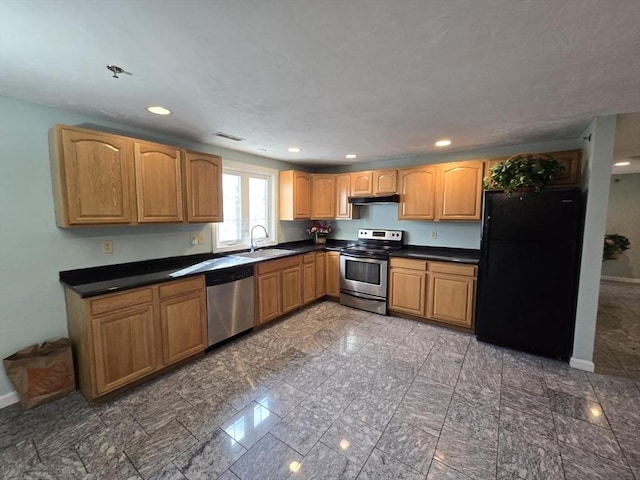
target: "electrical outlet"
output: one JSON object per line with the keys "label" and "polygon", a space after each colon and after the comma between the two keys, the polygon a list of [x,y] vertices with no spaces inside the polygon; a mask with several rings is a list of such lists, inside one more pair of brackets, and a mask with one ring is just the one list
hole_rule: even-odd
{"label": "electrical outlet", "polygon": [[196,234],[191,234],[190,237],[190,241],[191,245],[197,245],[198,243],[198,235]]}
{"label": "electrical outlet", "polygon": [[113,252],[113,241],[111,240],[104,240],[102,244],[102,250],[103,254],[112,254]]}
{"label": "electrical outlet", "polygon": [[205,242],[205,235],[204,233],[200,233],[199,235],[198,233],[198,244],[203,245]]}
{"label": "electrical outlet", "polygon": [[431,239],[437,239],[437,230],[432,230],[431,233]]}

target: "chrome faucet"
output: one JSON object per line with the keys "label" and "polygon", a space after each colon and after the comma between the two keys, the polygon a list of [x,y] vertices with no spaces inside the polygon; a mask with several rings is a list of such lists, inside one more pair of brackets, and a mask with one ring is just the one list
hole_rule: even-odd
{"label": "chrome faucet", "polygon": [[251,247],[250,252],[254,252],[256,246],[254,243],[253,236],[253,232],[255,228],[259,227],[263,229],[265,233],[266,238],[269,238],[269,235],[266,229],[263,225],[257,224],[259,225],[254,225],[251,229],[250,233],[250,237]]}

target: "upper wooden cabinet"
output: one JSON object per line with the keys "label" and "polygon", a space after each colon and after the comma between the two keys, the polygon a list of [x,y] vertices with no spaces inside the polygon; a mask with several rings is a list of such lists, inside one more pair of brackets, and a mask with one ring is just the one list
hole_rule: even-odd
{"label": "upper wooden cabinet", "polygon": [[290,170],[279,172],[279,216],[280,220],[311,219],[311,175],[304,172]]}
{"label": "upper wooden cabinet", "polygon": [[79,129],[57,126],[50,131],[51,164],[56,220],[57,225],[63,227],[102,224],[128,224],[135,220],[133,141],[126,138]]}
{"label": "upper wooden cabinet", "polygon": [[438,169],[438,178],[436,194],[436,220],[480,220],[482,199],[482,182],[484,165],[483,161],[465,161],[437,165]]}
{"label": "upper wooden cabinet", "polygon": [[222,185],[222,160],[219,156],[190,151],[186,151],[184,161],[185,195],[184,195],[188,222],[223,222]]}
{"label": "upper wooden cabinet", "polygon": [[351,172],[351,196],[365,196],[376,195],[393,194],[397,193],[397,179],[398,171],[394,169],[389,169],[385,170]]}
{"label": "upper wooden cabinet", "polygon": [[373,194],[373,190],[372,171],[361,171],[351,173],[351,191],[353,196],[364,196]]}
{"label": "upper wooden cabinet", "polygon": [[182,195],[181,154],[180,150],[153,143],[143,142],[135,142],[134,147],[135,156],[136,186],[138,222],[147,223],[181,222],[183,218]]}
{"label": "upper wooden cabinet", "polygon": [[399,182],[400,198],[398,218],[405,220],[435,220],[435,214],[436,166],[422,166],[413,168],[403,169],[399,170]]}
{"label": "upper wooden cabinet", "polygon": [[311,174],[311,218],[319,220],[324,219],[331,219],[335,218],[336,211],[335,206],[336,197],[335,188],[336,175],[332,174]]}
{"label": "upper wooden cabinet", "polygon": [[394,194],[398,191],[397,185],[398,171],[394,169],[388,170],[377,170],[373,171],[373,195]]}
{"label": "upper wooden cabinet", "polygon": [[[545,185],[545,188],[565,188],[578,187],[581,179],[581,156],[582,150],[572,150],[552,152],[544,152],[550,155],[564,166],[563,172]],[[489,169],[496,164],[505,161],[508,157],[491,159],[486,161],[486,175],[490,176]]]}
{"label": "upper wooden cabinet", "polygon": [[221,170],[221,158],[216,156],[183,151],[174,147],[141,141],[127,137],[73,127],[58,125],[50,130],[50,155],[54,198],[57,226],[64,227],[149,223],[222,221]]}
{"label": "upper wooden cabinet", "polygon": [[348,198],[351,194],[351,174],[348,173],[344,174],[337,174],[335,177],[336,203],[336,212],[335,219],[355,219],[359,218],[359,207],[349,203]]}

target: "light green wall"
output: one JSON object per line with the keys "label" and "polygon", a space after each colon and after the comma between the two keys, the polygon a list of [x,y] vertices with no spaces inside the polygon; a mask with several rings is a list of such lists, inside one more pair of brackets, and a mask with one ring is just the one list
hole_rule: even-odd
{"label": "light green wall", "polygon": [[[220,154],[224,159],[256,164],[278,169],[294,168],[290,164],[177,138],[0,96],[0,359],[21,348],[52,337],[67,335],[66,314],[63,289],[58,280],[58,271],[157,258],[211,252],[211,229],[209,225],[172,225],[62,229],[56,227],[49,165],[48,130],[56,124],[82,125],[89,128],[115,131],[205,152]],[[304,239],[303,227],[308,222],[280,222],[279,241]],[[0,368],[0,398],[13,390],[4,373]],[[193,246],[189,243],[189,235],[203,232],[206,238],[205,245]],[[111,239],[114,243],[114,253],[108,256],[101,253],[102,239]]]}
{"label": "light green wall", "polygon": [[602,264],[602,252],[605,229],[615,134],[616,116],[608,116],[595,118],[588,128],[583,132],[582,137],[591,139],[583,142],[583,169],[582,182],[583,196],[586,200],[584,229],[575,330],[574,335],[574,347],[571,362],[572,366],[583,369],[593,369],[592,363]]}
{"label": "light green wall", "polygon": [[630,249],[620,254],[618,259],[603,261],[602,275],[607,276],[640,279],[640,214],[638,210],[640,203],[640,172],[635,174],[613,175],[611,179],[606,228],[606,233],[615,233],[626,236],[630,242]]}

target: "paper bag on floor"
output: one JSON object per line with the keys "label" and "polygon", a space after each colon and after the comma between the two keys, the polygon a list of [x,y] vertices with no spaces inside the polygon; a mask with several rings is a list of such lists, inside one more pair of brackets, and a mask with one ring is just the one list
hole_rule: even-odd
{"label": "paper bag on floor", "polygon": [[25,348],[4,359],[3,364],[7,375],[19,395],[20,404],[23,409],[29,409],[42,404],[64,396],[75,390],[74,367],[70,341],[66,338],[47,340],[40,347],[36,344]]}

